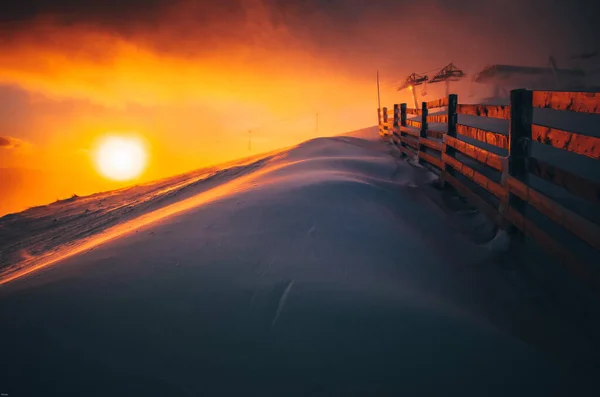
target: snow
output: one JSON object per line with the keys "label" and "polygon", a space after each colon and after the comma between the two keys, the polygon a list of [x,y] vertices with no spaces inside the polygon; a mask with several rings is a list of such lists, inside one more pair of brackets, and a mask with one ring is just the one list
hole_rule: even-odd
{"label": "snow", "polygon": [[458,198],[434,189],[435,176],[425,169],[393,156],[389,146],[379,141],[375,127],[336,137],[315,139],[286,150],[145,185],[56,203],[0,219],[3,283],[0,287],[0,391],[13,395],[46,394],[77,395],[459,395],[583,395],[597,385],[591,370],[597,342],[588,329],[573,320],[560,304],[521,272],[516,259],[509,254],[506,237]]}

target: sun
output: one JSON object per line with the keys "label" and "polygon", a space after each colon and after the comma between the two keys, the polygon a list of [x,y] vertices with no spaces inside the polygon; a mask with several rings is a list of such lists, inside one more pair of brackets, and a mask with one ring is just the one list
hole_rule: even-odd
{"label": "sun", "polygon": [[131,137],[111,135],[103,138],[99,143],[95,152],[94,160],[99,173],[107,178],[118,181],[124,181],[131,180],[139,176],[144,171],[147,161],[147,153],[146,148],[142,140],[135,137]]}

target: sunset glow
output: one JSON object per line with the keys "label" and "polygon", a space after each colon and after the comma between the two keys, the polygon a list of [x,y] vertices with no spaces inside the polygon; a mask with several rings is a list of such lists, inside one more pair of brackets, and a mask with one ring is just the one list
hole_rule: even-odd
{"label": "sunset glow", "polygon": [[118,136],[108,136],[102,140],[95,154],[94,159],[96,165],[99,172],[107,178],[118,181],[124,181],[131,180],[137,177],[142,173],[146,166],[147,158],[146,150],[141,140],[135,138]]}
{"label": "sunset glow", "polygon": [[[91,0],[83,2],[39,0],[40,7],[29,7],[29,0],[0,18],[2,49],[0,56],[0,215],[70,197],[125,187],[132,178],[142,183],[293,145],[318,136],[329,136],[373,125],[372,109],[380,95],[382,104],[413,103],[413,90],[397,91],[397,81],[414,72],[424,72],[454,61],[470,74],[491,63],[535,65],[547,61],[549,52],[567,68],[566,56],[577,52],[575,36],[592,39],[596,31],[575,33],[573,27],[562,23],[572,9],[568,7],[536,31],[518,5],[498,7],[479,1],[468,2],[475,19],[440,0],[426,0],[421,2],[377,1],[311,0],[304,2],[269,0],[168,0],[144,1]],[[96,139],[116,131],[141,131],[152,152],[139,171],[111,176],[98,164]],[[442,31],[453,30],[453,40],[441,44],[439,36],[425,26],[437,26]],[[428,86],[428,100],[444,94],[443,85]],[[532,0],[527,7],[542,19],[542,0]],[[386,51],[386,38],[402,43],[402,51]],[[457,81],[451,89],[461,95],[474,88]],[[568,16],[573,21],[594,13]],[[380,76],[379,94],[376,85],[376,69]],[[518,50],[504,43],[519,42]],[[412,16],[400,23],[397,15]],[[507,20],[513,20],[511,30],[505,27]],[[545,26],[553,26],[551,38]],[[481,15],[494,16],[487,21]],[[546,41],[554,47],[540,45]]]}

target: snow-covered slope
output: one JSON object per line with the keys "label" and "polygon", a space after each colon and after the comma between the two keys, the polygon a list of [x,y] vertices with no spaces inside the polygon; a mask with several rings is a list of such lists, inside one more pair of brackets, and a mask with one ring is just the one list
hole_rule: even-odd
{"label": "snow-covered slope", "polygon": [[375,127],[338,137],[315,139],[281,152],[140,187],[57,203],[0,219],[4,284],[0,285],[0,392],[16,395],[186,395],[552,395],[567,392],[582,395],[594,384],[588,372],[595,342],[555,310],[543,293],[506,266],[506,255],[485,242],[494,238],[495,230],[474,213],[455,203],[454,209],[434,204],[452,201],[431,189],[432,173],[392,156],[390,148],[378,140]]}

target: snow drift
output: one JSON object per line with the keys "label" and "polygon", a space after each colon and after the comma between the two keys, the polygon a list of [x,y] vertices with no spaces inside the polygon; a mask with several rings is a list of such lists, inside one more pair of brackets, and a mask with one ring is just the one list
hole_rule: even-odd
{"label": "snow drift", "polygon": [[571,323],[542,290],[511,267],[495,229],[466,205],[431,188],[432,173],[392,156],[390,148],[379,141],[375,127],[343,136],[311,140],[293,148],[225,167],[204,170],[153,184],[57,203],[0,219],[3,281],[0,290],[1,341],[0,388],[14,395],[48,392],[66,395],[234,395],[260,393],[270,395],[509,395],[548,395],[577,391],[579,395],[594,387],[590,360],[597,345],[587,332]]}

